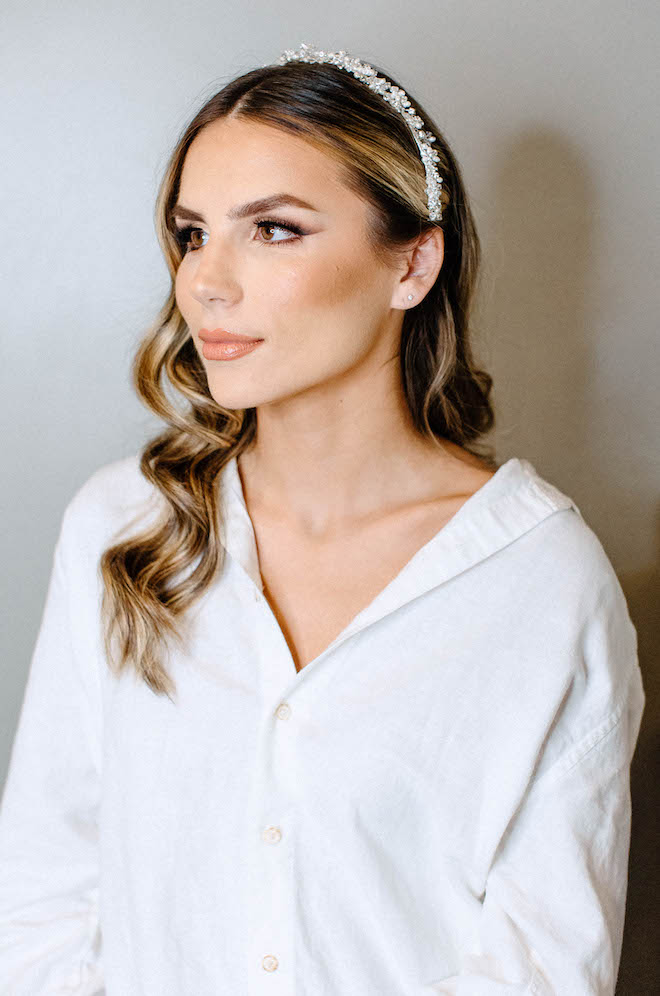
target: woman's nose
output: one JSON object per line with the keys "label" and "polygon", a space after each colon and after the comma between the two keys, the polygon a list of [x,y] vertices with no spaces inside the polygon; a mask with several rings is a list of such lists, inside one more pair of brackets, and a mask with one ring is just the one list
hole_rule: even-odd
{"label": "woman's nose", "polygon": [[189,286],[190,292],[201,304],[217,299],[233,303],[241,297],[241,285],[238,273],[238,262],[230,247],[223,241],[209,239],[205,245],[193,251],[193,263]]}

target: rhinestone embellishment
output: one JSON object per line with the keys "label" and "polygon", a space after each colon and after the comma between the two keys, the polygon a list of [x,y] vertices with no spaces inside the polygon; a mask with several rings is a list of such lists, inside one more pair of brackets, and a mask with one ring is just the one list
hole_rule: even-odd
{"label": "rhinestone embellishment", "polygon": [[327,52],[317,49],[314,45],[302,43],[298,50],[285,50],[278,60],[279,64],[285,64],[292,61],[315,63],[330,63],[349,72],[389,103],[406,121],[416,142],[425,169],[427,197],[430,220],[437,221],[442,219],[441,194],[443,178],[439,175],[436,164],[439,160],[439,155],[432,145],[437,139],[431,132],[424,131],[424,123],[417,113],[408,96],[402,88],[395,86],[384,77],[380,77],[372,66],[350,55],[344,50],[337,52]]}

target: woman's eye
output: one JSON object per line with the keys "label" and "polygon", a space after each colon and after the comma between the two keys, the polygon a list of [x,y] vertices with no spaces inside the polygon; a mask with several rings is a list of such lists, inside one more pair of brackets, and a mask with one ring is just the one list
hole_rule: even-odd
{"label": "woman's eye", "polygon": [[268,230],[277,229],[281,231],[292,233],[295,238],[277,239],[269,238],[262,240],[268,243],[291,242],[295,241],[300,237],[306,233],[296,225],[279,223],[273,220],[265,219],[254,223],[258,229],[264,232]]}
{"label": "woman's eye", "polygon": [[184,254],[191,250],[199,249],[201,245],[195,243],[192,238],[195,233],[199,233],[204,234],[201,229],[189,226],[185,228],[180,228],[176,230],[176,239],[181,249]]}
{"label": "woman's eye", "polygon": [[[264,232],[268,237],[255,239],[255,241],[265,244],[272,244],[291,243],[296,241],[306,233],[296,225],[277,222],[271,219],[263,219],[255,222],[255,228],[260,232]],[[205,244],[201,240],[206,233],[202,229],[189,226],[184,228],[177,229],[175,237],[183,254],[199,249]],[[273,230],[288,233],[290,237],[284,238],[276,238],[270,234]]]}

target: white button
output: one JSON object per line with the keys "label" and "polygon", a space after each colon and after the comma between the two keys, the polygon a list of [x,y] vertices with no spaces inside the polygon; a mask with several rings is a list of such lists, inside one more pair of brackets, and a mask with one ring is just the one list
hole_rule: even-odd
{"label": "white button", "polygon": [[288,719],[291,713],[291,707],[286,703],[282,703],[277,707],[276,712],[277,717],[281,719]]}
{"label": "white button", "polygon": [[262,959],[262,964],[263,968],[267,971],[273,971],[277,969],[278,965],[278,959],[273,955],[267,955]]}
{"label": "white button", "polygon": [[280,841],[282,836],[282,833],[279,827],[273,826],[269,826],[264,829],[262,833],[262,839],[268,843],[276,843]]}

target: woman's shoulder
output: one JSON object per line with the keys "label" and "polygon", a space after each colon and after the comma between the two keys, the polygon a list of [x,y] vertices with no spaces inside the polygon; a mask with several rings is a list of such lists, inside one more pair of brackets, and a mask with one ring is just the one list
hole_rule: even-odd
{"label": "woman's shoulder", "polygon": [[588,510],[580,509],[574,500],[556,485],[542,477],[530,461],[518,460],[523,490],[536,500],[547,502],[552,512],[541,520],[539,531],[530,530],[526,561],[528,568],[524,580],[525,585],[539,601],[549,619],[562,620],[567,631],[579,634],[593,669],[598,670],[598,661],[617,674],[610,674],[613,685],[624,682],[637,658],[637,634],[630,615],[628,603],[616,569],[597,530],[590,524]]}
{"label": "woman's shoulder", "polygon": [[526,587],[544,597],[549,607],[561,605],[570,606],[578,619],[609,612],[615,606],[618,613],[626,614],[624,594],[615,568],[606,548],[607,541],[593,522],[588,509],[578,504],[572,492],[543,476],[532,462],[524,458],[512,458],[505,466],[499,491],[494,498],[493,512],[498,519],[508,517],[521,523],[516,562],[525,565],[524,580]]}
{"label": "woman's shoulder", "polygon": [[91,472],[75,490],[69,505],[80,512],[121,514],[125,509],[150,499],[155,490],[154,486],[143,474],[140,466],[141,452],[137,451],[127,456],[101,465]]}
{"label": "woman's shoulder", "polygon": [[80,549],[97,550],[120,538],[126,528],[146,521],[145,517],[157,511],[162,502],[160,492],[143,474],[140,466],[141,452],[139,451],[119,459],[102,464],[90,473],[74,491],[64,510],[61,528],[61,540]]}
{"label": "woman's shoulder", "polygon": [[544,504],[550,514],[542,518],[543,530],[539,538],[543,541],[550,561],[558,572],[566,578],[570,576],[581,578],[590,587],[599,583],[616,583],[615,571],[600,536],[590,523],[588,512],[579,506],[573,496],[543,476],[532,462],[524,458],[514,458],[509,463],[519,496],[522,501],[533,502],[541,508]]}
{"label": "woman's shoulder", "polygon": [[521,537],[524,570],[520,577],[533,630],[542,635],[543,645],[538,656],[555,672],[565,660],[566,693],[553,737],[554,744],[574,744],[555,771],[563,771],[602,736],[631,710],[630,725],[620,728],[633,745],[644,699],[643,687],[639,665],[637,633],[619,577],[598,530],[592,526],[588,510],[553,482],[546,479],[529,460],[516,458],[509,468],[518,484],[512,493],[517,494],[523,503],[546,503],[549,514],[540,518],[538,528],[533,528]]}

